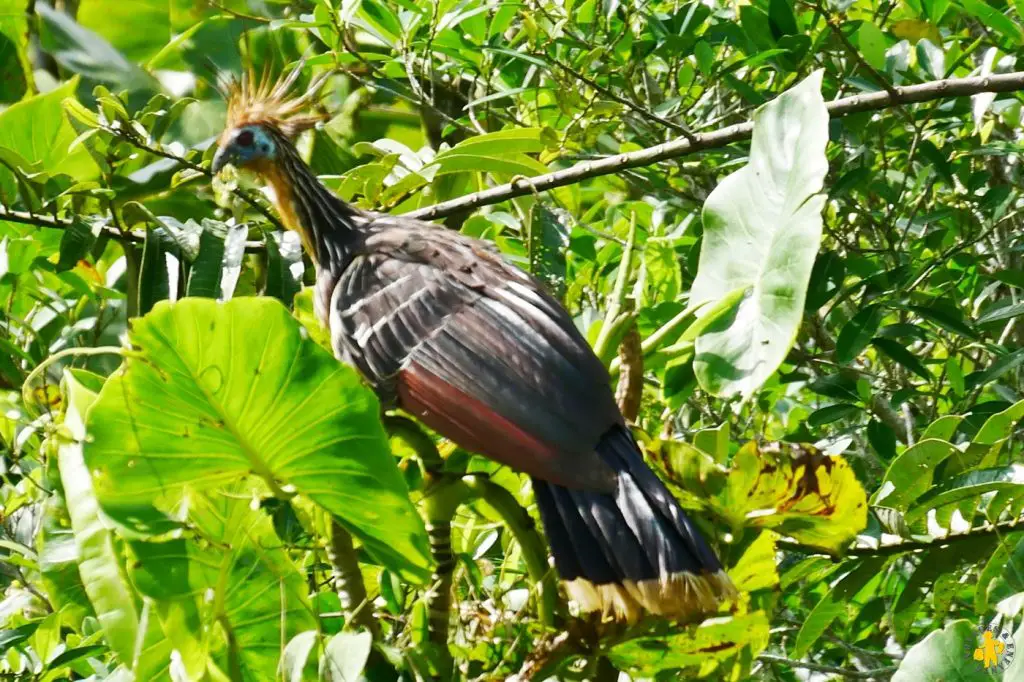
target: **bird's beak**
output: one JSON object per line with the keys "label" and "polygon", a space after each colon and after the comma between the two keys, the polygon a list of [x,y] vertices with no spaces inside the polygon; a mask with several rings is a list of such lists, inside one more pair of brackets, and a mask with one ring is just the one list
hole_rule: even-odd
{"label": "bird's beak", "polygon": [[219,173],[223,168],[225,166],[234,162],[234,154],[229,151],[229,146],[221,146],[216,152],[211,165],[211,172],[215,175]]}

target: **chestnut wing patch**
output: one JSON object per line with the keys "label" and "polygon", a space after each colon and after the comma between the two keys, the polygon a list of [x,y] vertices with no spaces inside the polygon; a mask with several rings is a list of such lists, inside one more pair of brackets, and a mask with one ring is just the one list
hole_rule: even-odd
{"label": "chestnut wing patch", "polygon": [[545,480],[573,487],[608,490],[611,473],[593,451],[603,434],[621,420],[608,384],[607,374],[561,307],[540,290],[531,278],[478,249],[475,243],[446,233],[440,241],[431,228],[419,231],[398,227],[382,230],[381,238],[367,240],[366,254],[358,256],[342,276],[332,298],[330,323],[336,352],[359,369],[388,404],[397,404],[460,445]]}

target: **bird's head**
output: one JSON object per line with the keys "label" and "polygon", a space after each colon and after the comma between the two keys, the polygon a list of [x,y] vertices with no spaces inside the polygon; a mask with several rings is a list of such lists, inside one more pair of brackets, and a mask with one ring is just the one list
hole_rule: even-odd
{"label": "bird's head", "polygon": [[260,123],[251,123],[225,130],[220,139],[211,167],[212,173],[217,173],[228,164],[238,168],[259,171],[262,164],[275,162],[278,150],[278,142],[274,139],[280,136],[280,132]]}
{"label": "bird's head", "polygon": [[217,173],[228,165],[264,174],[273,169],[283,148],[302,132],[312,128],[325,117],[310,110],[328,73],[316,78],[303,95],[290,97],[290,91],[299,74],[301,65],[276,82],[264,77],[257,85],[251,72],[243,74],[242,79],[228,84],[228,105],[227,124],[218,141],[218,146],[211,167],[212,172]]}

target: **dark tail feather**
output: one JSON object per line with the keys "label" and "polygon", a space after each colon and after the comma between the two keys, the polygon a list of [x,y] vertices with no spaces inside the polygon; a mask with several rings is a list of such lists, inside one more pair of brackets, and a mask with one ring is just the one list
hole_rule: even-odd
{"label": "dark tail feather", "polygon": [[719,602],[735,595],[735,590],[714,553],[663,484],[645,464],[635,440],[625,427],[617,426],[604,435],[596,451],[618,474],[617,491],[611,494],[574,490],[533,479],[535,495],[557,568],[572,599],[585,611],[599,610],[618,619],[635,622],[644,610],[660,615],[686,617],[715,611]]}

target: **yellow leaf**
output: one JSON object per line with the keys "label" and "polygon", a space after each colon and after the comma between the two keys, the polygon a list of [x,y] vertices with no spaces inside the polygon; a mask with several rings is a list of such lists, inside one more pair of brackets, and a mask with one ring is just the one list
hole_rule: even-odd
{"label": "yellow leaf", "polygon": [[912,43],[916,43],[922,39],[927,39],[937,45],[942,45],[942,37],[937,26],[927,21],[919,20],[908,20],[899,21],[892,24],[889,28],[890,32],[895,36],[901,39],[907,39]]}

